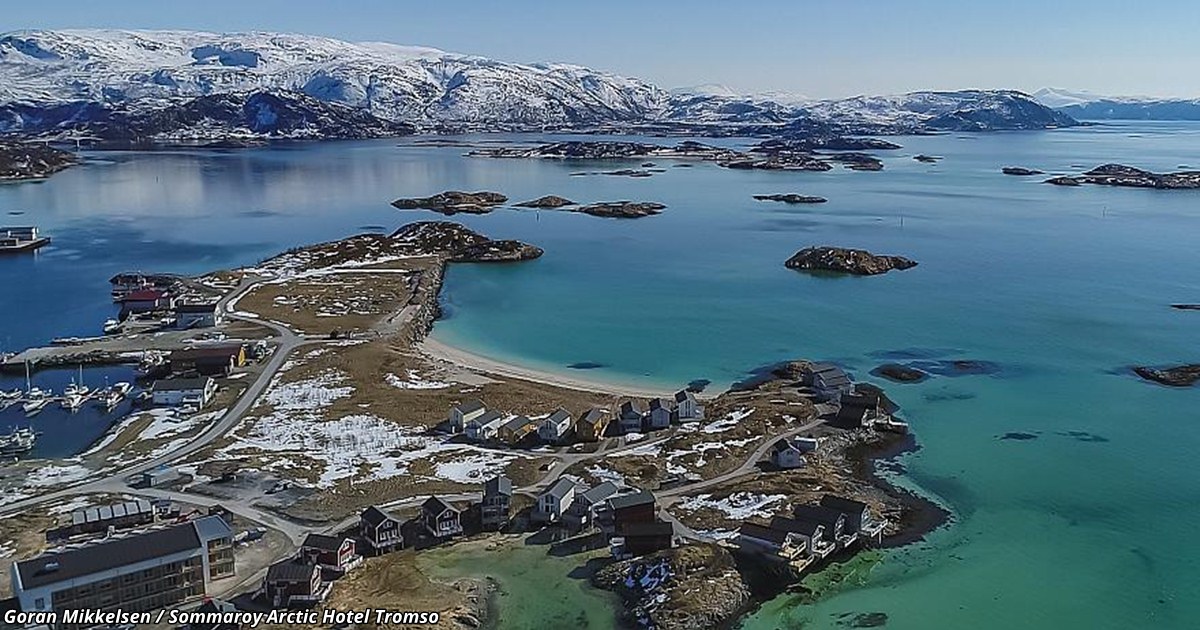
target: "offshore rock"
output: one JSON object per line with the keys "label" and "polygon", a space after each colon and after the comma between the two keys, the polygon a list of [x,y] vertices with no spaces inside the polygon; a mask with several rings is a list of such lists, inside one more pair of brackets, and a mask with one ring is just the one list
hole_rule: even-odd
{"label": "offshore rock", "polygon": [[873,254],[865,250],[825,246],[802,249],[784,263],[789,269],[836,272],[857,275],[878,275],[893,270],[904,270],[914,267],[919,263],[900,256]]}
{"label": "offshore rock", "polygon": [[428,209],[448,215],[459,213],[484,214],[490,212],[497,206],[506,202],[507,197],[499,193],[485,191],[472,193],[457,191],[447,191],[429,197],[421,198],[403,198],[393,201],[392,205],[399,209]]}

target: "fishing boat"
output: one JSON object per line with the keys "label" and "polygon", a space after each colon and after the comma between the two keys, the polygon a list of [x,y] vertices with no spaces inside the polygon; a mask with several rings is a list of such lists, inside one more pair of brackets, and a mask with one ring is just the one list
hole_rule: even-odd
{"label": "fishing boat", "polygon": [[11,430],[7,435],[0,435],[0,454],[7,455],[18,455],[30,452],[36,444],[38,434],[30,428],[25,427]]}

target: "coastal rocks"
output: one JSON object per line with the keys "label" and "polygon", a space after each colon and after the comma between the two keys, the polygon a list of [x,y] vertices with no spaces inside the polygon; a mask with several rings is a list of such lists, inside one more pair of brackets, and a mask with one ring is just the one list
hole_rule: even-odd
{"label": "coastal rocks", "polygon": [[939,156],[934,156],[923,154],[919,154],[913,157],[913,159],[919,162],[928,163],[934,163],[943,159]]}
{"label": "coastal rocks", "polygon": [[1069,176],[1058,176],[1047,179],[1044,183],[1060,186],[1066,186],[1071,187],[1076,186],[1080,186],[1082,182],[1077,178]]}
{"label": "coastal rocks", "polygon": [[648,157],[663,158],[683,158],[716,161],[736,156],[738,152],[693,141],[684,141],[673,147],[645,143],[618,141],[567,141],[528,147],[508,147],[481,149],[468,153],[473,156],[500,158],[546,158],[587,160],[640,159],[643,164],[647,163],[643,159]]}
{"label": "coastal rocks", "polygon": [[868,154],[852,152],[847,152],[843,153],[837,153],[827,156],[826,159],[836,162],[843,163],[848,169],[859,171],[879,171],[883,169],[883,162],[877,158]]}
{"label": "coastal rocks", "polygon": [[663,203],[651,202],[615,201],[617,202],[602,202],[571,208],[566,208],[566,211],[577,212],[604,218],[640,218],[660,214],[666,207]]}
{"label": "coastal rocks", "polygon": [[894,382],[905,383],[913,383],[920,382],[929,378],[929,374],[919,369],[901,364],[895,363],[888,363],[879,366],[870,372],[873,375],[888,379]]}
{"label": "coastal rocks", "polygon": [[784,155],[775,155],[763,158],[749,157],[741,157],[718,162],[718,165],[725,168],[741,170],[775,170],[814,171],[818,172],[831,170],[832,166],[826,162],[810,156]]}
{"label": "coastal rocks", "polygon": [[1044,172],[1039,170],[1022,167],[1012,166],[1002,167],[1001,172],[1006,175],[1019,176],[1028,176],[1045,174]]}
{"label": "coastal rocks", "polygon": [[902,148],[901,145],[877,138],[817,135],[805,137],[767,140],[760,143],[755,148],[761,152],[777,152],[784,151],[808,153],[821,150],[830,151],[857,151],[894,150]]}
{"label": "coastal rocks", "polygon": [[0,181],[12,181],[44,178],[77,163],[78,159],[75,154],[42,144],[31,144],[19,142],[0,142]]}
{"label": "coastal rocks", "polygon": [[1171,308],[1178,310],[1196,311],[1200,311],[1200,304],[1195,304],[1180,303],[1176,304],[1172,304]]}
{"label": "coastal rocks", "polygon": [[1133,367],[1133,371],[1141,378],[1167,386],[1174,387],[1188,387],[1200,382],[1200,364],[1191,364],[1159,369],[1142,366]]}
{"label": "coastal rocks", "polygon": [[761,201],[775,201],[790,204],[806,204],[825,203],[828,199],[818,196],[813,196],[790,193],[788,194],[769,194],[753,195],[753,199]]}
{"label": "coastal rocks", "polygon": [[457,191],[446,191],[429,197],[419,198],[403,198],[393,201],[392,205],[399,209],[424,209],[431,210],[448,215],[459,213],[484,214],[492,211],[494,207],[507,202],[507,197],[500,193],[484,191],[472,193]]}
{"label": "coastal rocks", "polygon": [[532,200],[516,204],[515,205],[519,207],[534,208],[560,208],[564,206],[577,205],[574,201],[555,195],[547,195],[542,197]]}
{"label": "coastal rocks", "polygon": [[592,579],[594,586],[617,593],[625,603],[627,621],[663,630],[692,630],[696,628],[725,627],[744,611],[751,601],[751,588],[740,573],[730,552],[721,546],[709,544],[694,544],[608,565],[598,570]]}
{"label": "coastal rocks", "polygon": [[825,246],[807,248],[798,252],[785,262],[785,266],[791,269],[835,272],[866,276],[882,274],[894,270],[904,270],[914,267],[919,263],[900,256],[873,254],[865,250]]}
{"label": "coastal rocks", "polygon": [[460,224],[446,221],[428,221],[411,223],[402,227],[390,236],[391,240],[407,244],[412,252],[428,255],[444,255],[452,262],[508,262],[528,260],[540,257],[544,253],[540,248],[513,240],[494,241]]}
{"label": "coastal rocks", "polygon": [[544,251],[540,248],[514,240],[506,240],[492,241],[491,240],[459,248],[450,253],[449,258],[450,262],[516,262],[536,259],[543,255]]}

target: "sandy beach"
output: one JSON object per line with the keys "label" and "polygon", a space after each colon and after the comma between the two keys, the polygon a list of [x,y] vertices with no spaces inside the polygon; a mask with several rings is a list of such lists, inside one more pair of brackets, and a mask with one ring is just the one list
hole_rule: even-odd
{"label": "sandy beach", "polygon": [[592,392],[610,393],[616,395],[647,398],[673,396],[674,391],[666,388],[657,389],[641,385],[624,384],[584,378],[513,364],[482,356],[444,343],[427,336],[417,347],[430,357],[488,374],[522,379],[554,386]]}

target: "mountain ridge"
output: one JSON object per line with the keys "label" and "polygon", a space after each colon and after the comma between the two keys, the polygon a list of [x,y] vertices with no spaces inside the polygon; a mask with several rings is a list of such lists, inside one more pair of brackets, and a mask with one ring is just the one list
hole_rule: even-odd
{"label": "mountain ridge", "polygon": [[376,42],[356,43],[325,37],[272,32],[223,33],[176,30],[16,30],[0,34],[0,134],[43,137],[86,136],[125,141],[168,141],[182,139],[245,137],[279,138],[362,137],[420,132],[581,130],[699,129],[701,133],[802,133],[821,132],[894,134],[947,130],[975,131],[1070,126],[1076,121],[1034,102],[1030,95],[1008,90],[935,92],[824,101],[780,102],[764,97],[672,92],[642,80],[565,63],[522,64],[428,48]]}

